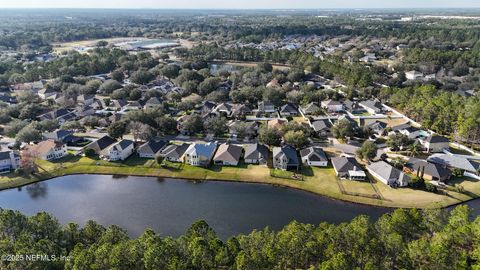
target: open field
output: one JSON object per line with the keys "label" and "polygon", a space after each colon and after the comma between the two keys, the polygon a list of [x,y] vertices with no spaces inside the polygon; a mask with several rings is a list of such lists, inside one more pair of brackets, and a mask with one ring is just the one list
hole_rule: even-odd
{"label": "open field", "polygon": [[237,167],[221,166],[213,166],[209,168],[203,168],[177,163],[167,163],[160,165],[151,159],[144,159],[134,156],[122,163],[116,162],[110,162],[84,157],[70,156],[55,162],[38,161],[39,173],[28,178],[9,175],[0,176],[0,189],[12,188],[42,180],[70,174],[102,174],[148,176],[194,180],[214,180],[261,183],[289,187],[307,191],[335,199],[371,205],[390,207],[399,207],[438,208],[460,203],[480,196],[480,185],[478,181],[459,179],[454,183],[462,185],[465,191],[461,193],[450,191],[445,195],[437,194],[407,188],[393,189],[378,181],[366,182],[357,182],[345,180],[338,180],[332,168],[303,167],[301,180],[289,179],[290,173],[285,173],[286,177],[273,177],[269,168],[263,166],[243,164]]}

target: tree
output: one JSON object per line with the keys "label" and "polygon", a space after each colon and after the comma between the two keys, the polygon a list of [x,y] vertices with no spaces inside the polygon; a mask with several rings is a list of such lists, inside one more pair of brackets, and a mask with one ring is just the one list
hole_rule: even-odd
{"label": "tree", "polygon": [[198,85],[198,94],[204,96],[212,92],[218,88],[220,81],[220,79],[215,77],[211,77],[213,78],[208,78],[206,79]]}
{"label": "tree", "polygon": [[362,159],[367,160],[371,160],[376,157],[378,149],[376,145],[372,142],[367,140],[362,145],[357,151],[357,155]]}
{"label": "tree", "polygon": [[151,139],[152,135],[152,131],[151,127],[143,123],[135,121],[128,123],[127,129],[133,136],[135,142],[139,139],[146,140]]}
{"label": "tree", "polygon": [[308,138],[304,133],[303,131],[294,131],[292,130],[285,133],[284,138],[285,143],[292,146],[297,149],[300,149],[306,146],[309,142]]}
{"label": "tree", "polygon": [[335,138],[341,139],[345,139],[348,137],[352,137],[354,134],[354,128],[352,124],[347,120],[346,119],[342,119],[333,125],[332,129],[332,133]]}
{"label": "tree", "polygon": [[123,121],[118,121],[109,125],[107,129],[107,132],[109,136],[116,139],[118,138],[122,138],[125,133],[126,133],[127,129],[127,123],[126,123]]}
{"label": "tree", "polygon": [[227,125],[227,120],[225,117],[217,116],[215,117],[211,117],[206,119],[204,123],[204,130],[205,130],[209,133],[213,134],[216,136],[221,136],[225,134],[228,130]]}
{"label": "tree", "polygon": [[279,130],[275,128],[271,128],[265,127],[267,128],[262,128],[259,134],[259,141],[264,144],[271,146],[278,146],[280,145],[282,136]]}
{"label": "tree", "polygon": [[121,82],[124,80],[124,74],[122,70],[120,69],[116,69],[118,70],[114,70],[111,74],[111,78],[116,81]]}
{"label": "tree", "polygon": [[180,68],[178,65],[174,64],[170,64],[165,66],[160,69],[160,74],[171,79],[172,79],[176,78],[179,74]]}
{"label": "tree", "polygon": [[137,84],[146,84],[152,80],[154,79],[154,75],[149,71],[145,69],[140,69],[132,74],[131,79],[131,81]]}
{"label": "tree", "polygon": [[193,115],[189,115],[184,121],[181,125],[182,126],[182,130],[190,134],[194,134],[203,132],[204,128],[203,120],[200,115],[195,114]]}
{"label": "tree", "polygon": [[417,141],[416,141],[408,147],[408,151],[409,150],[412,157],[414,157],[421,153],[423,149],[422,145]]}
{"label": "tree", "polygon": [[119,89],[123,86],[117,81],[115,80],[107,80],[99,87],[99,91],[102,93],[107,94],[111,94],[114,90]]}
{"label": "tree", "polygon": [[32,126],[30,125],[21,129],[15,137],[17,141],[22,142],[28,143],[31,142],[37,142],[41,140],[42,138],[42,136],[40,132]]}
{"label": "tree", "polygon": [[397,133],[390,135],[388,139],[387,140],[386,145],[392,149],[392,151],[395,151],[402,150],[410,145],[412,142],[408,137],[408,136],[398,133]]}

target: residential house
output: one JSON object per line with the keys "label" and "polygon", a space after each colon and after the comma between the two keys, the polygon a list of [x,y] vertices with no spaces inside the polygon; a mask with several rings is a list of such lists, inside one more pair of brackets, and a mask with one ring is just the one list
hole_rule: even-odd
{"label": "residential house", "polygon": [[331,159],[331,161],[337,176],[344,179],[355,180],[367,180],[366,175],[359,163],[358,163],[354,157],[347,157],[341,156],[339,157],[335,157]]}
{"label": "residential house", "polygon": [[371,123],[366,125],[366,127],[370,129],[375,135],[379,137],[379,136],[383,136],[387,127],[387,124],[383,122],[377,120]]}
{"label": "residential house", "polygon": [[184,157],[184,162],[194,166],[199,166],[208,167],[210,164],[215,152],[217,148],[217,144],[214,142],[210,142],[206,144],[199,143],[195,143],[191,144],[185,152]]}
{"label": "residential house", "polygon": [[186,143],[181,144],[183,145],[178,145],[172,144],[168,145],[161,150],[159,154],[159,156],[170,162],[183,162],[183,156],[186,151],[189,147],[190,145]]}
{"label": "residential house", "polygon": [[464,171],[464,175],[476,179],[480,179],[480,163],[472,161],[464,157],[456,155],[444,154],[434,154],[427,158],[427,161],[436,164],[443,165],[448,168],[453,169],[458,169]]}
{"label": "residential house", "polygon": [[67,137],[73,135],[73,131],[69,130],[58,129],[51,132],[46,132],[42,133],[43,138],[46,139],[50,139],[58,141],[62,141]]}
{"label": "residential house", "polygon": [[325,153],[322,148],[313,146],[300,150],[300,154],[301,158],[303,164],[311,166],[322,167],[326,167],[328,164],[328,159]]}
{"label": "residential house", "polygon": [[266,113],[272,113],[276,112],[275,106],[271,102],[267,101],[260,101],[257,106],[259,107],[257,109],[260,114]]}
{"label": "residential house", "polygon": [[281,86],[277,79],[275,78],[273,79],[268,83],[267,83],[266,87],[269,88],[277,88],[281,87]]}
{"label": "residential house", "polygon": [[240,132],[239,131],[242,130],[241,132],[245,132],[245,135],[247,138],[255,136],[259,128],[259,124],[254,121],[250,121],[246,122],[237,120],[235,121],[231,121],[226,125],[228,125],[229,133],[232,136],[238,136]]}
{"label": "residential house", "polygon": [[4,151],[0,152],[0,174],[3,173],[7,173],[18,168],[20,165],[20,157],[16,152],[12,151]]}
{"label": "residential house", "polygon": [[233,105],[229,103],[219,103],[213,110],[213,112],[220,113],[228,117],[232,114],[232,111]]}
{"label": "residential house", "polygon": [[378,161],[367,165],[367,169],[370,174],[385,184],[391,187],[403,187],[407,186],[410,179],[408,175],[396,168],[392,166],[384,161]]}
{"label": "residential house", "polygon": [[360,58],[359,61],[367,63],[375,62],[373,61],[377,60],[377,58],[374,53],[368,53],[370,54],[366,54],[365,56]]}
{"label": "residential house", "polygon": [[441,152],[445,149],[449,149],[449,139],[445,137],[433,134],[428,137],[424,139],[419,140],[426,150],[430,152]]}
{"label": "residential house", "polygon": [[321,102],[321,107],[327,110],[327,112],[335,113],[340,112],[344,110],[344,107],[342,103],[338,101],[332,100],[326,100]]}
{"label": "residential house", "polygon": [[247,144],[245,148],[245,155],[244,157],[245,163],[250,164],[259,164],[266,165],[268,161],[269,155],[269,151],[268,147],[262,144],[256,143],[254,144]]}
{"label": "residential house", "polygon": [[158,98],[156,97],[152,97],[146,101],[144,105],[144,109],[153,108],[157,108],[161,106],[162,105],[162,101]]}
{"label": "residential house", "polygon": [[105,135],[99,139],[89,144],[84,148],[89,149],[93,149],[97,155],[102,155],[102,152],[106,149],[111,145],[117,142],[116,140],[112,138],[107,135]]}
{"label": "residential house", "polygon": [[267,127],[270,128],[272,128],[281,129],[284,124],[288,122],[289,121],[285,120],[276,118],[271,120],[270,119],[267,123]]}
{"label": "residential house", "polygon": [[298,157],[297,152],[293,147],[286,145],[288,146],[278,147],[274,147],[273,150],[273,167],[277,169],[286,170],[299,170],[300,163]]}
{"label": "residential house", "polygon": [[302,113],[305,115],[317,115],[321,113],[322,111],[322,110],[316,103],[312,102],[305,106],[300,108],[301,113]]}
{"label": "residential house", "polygon": [[405,72],[406,79],[409,80],[414,80],[423,79],[423,73],[413,70],[414,71],[411,71]]}
{"label": "residential house", "polygon": [[369,113],[372,114],[380,114],[384,112],[384,110],[381,102],[376,100],[365,100],[367,101],[362,101],[358,104],[361,106]]}
{"label": "residential house", "polygon": [[61,158],[67,156],[67,147],[65,143],[58,141],[53,140],[49,139],[40,142],[34,145],[27,145],[24,150],[30,154],[43,160],[53,160]]}
{"label": "residential house", "polygon": [[124,139],[111,145],[104,151],[102,151],[102,153],[101,157],[104,158],[109,161],[117,161],[121,160],[122,161],[126,159],[131,155],[134,153],[134,141]]}
{"label": "residential house", "polygon": [[149,141],[145,143],[138,147],[137,152],[141,158],[155,158],[156,154],[158,153],[166,147],[167,143],[167,141],[162,140],[156,141],[158,140],[149,140]]}
{"label": "residential house", "polygon": [[243,152],[243,148],[240,146],[232,144],[226,143],[222,143],[218,148],[213,159],[215,165],[222,165],[237,166],[239,162]]}
{"label": "residential house", "polygon": [[283,116],[298,116],[299,112],[298,111],[294,105],[290,103],[288,103],[280,107],[280,114]]}
{"label": "residential house", "polygon": [[415,158],[410,158],[404,167],[404,171],[406,172],[415,174],[420,177],[427,180],[445,182],[450,179],[452,174],[450,170],[446,166],[434,163],[427,162],[427,161]]}
{"label": "residential house", "polygon": [[315,132],[320,136],[328,136],[331,132],[331,128],[332,126],[329,120],[325,119],[321,119],[323,120],[317,120],[312,123],[312,126]]}
{"label": "residential house", "polygon": [[92,105],[95,99],[95,95],[87,94],[82,94],[77,97],[77,103],[87,106],[90,105]]}
{"label": "residential house", "polygon": [[363,107],[358,104],[360,103],[356,101],[346,100],[344,102],[344,108],[349,112],[353,114],[357,114],[362,113],[366,111]]}
{"label": "residential house", "polygon": [[58,92],[51,88],[45,88],[38,91],[38,95],[42,100],[48,99],[58,94]]}
{"label": "residential house", "polygon": [[245,104],[233,104],[231,115],[232,116],[236,118],[243,118],[252,113],[252,111],[250,107]]}
{"label": "residential house", "polygon": [[76,115],[68,110],[64,108],[59,108],[61,109],[56,109],[38,116],[39,120],[56,120],[59,124],[63,124],[64,122],[72,120],[76,118]]}
{"label": "residential house", "polygon": [[422,133],[422,130],[419,129],[415,127],[411,126],[408,127],[403,129],[398,130],[400,131],[398,132],[406,136],[410,139],[415,139],[419,137]]}

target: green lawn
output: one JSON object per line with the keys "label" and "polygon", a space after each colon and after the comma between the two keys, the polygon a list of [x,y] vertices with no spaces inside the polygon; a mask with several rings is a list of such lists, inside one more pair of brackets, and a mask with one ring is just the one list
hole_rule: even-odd
{"label": "green lawn", "polygon": [[20,177],[12,174],[0,176],[0,189],[11,188],[45,179],[72,174],[102,174],[148,176],[197,180],[215,180],[262,183],[289,187],[303,190],[337,199],[354,202],[389,207],[417,207],[422,208],[443,207],[471,199],[480,196],[480,182],[468,179],[454,180],[464,187],[465,192],[459,193],[453,190],[448,191],[447,196],[409,188],[393,189],[378,181],[366,182],[359,182],[344,180],[338,180],[331,166],[327,168],[303,167],[301,171],[301,179],[292,179],[293,173],[277,170],[272,170],[264,166],[241,164],[237,167],[223,166],[213,166],[209,168],[202,168],[180,163],[163,162],[161,166],[152,159],[145,159],[134,156],[123,162],[109,162],[94,158],[69,156],[55,162],[37,161],[40,168],[37,174],[27,177]]}

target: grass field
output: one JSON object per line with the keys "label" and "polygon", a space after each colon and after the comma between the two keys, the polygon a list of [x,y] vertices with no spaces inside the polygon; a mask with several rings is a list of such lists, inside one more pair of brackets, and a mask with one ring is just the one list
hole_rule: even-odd
{"label": "grass field", "polygon": [[124,162],[111,162],[85,157],[70,156],[54,162],[38,161],[39,171],[36,175],[28,177],[20,177],[12,175],[5,175],[0,177],[0,189],[12,188],[42,180],[65,175],[76,174],[100,174],[123,175],[152,176],[170,178],[179,178],[193,180],[214,180],[261,183],[296,188],[332,198],[353,202],[388,207],[402,207],[435,208],[444,207],[475,198],[480,197],[480,181],[456,179],[455,184],[462,185],[465,191],[461,193],[451,190],[445,195],[437,194],[408,188],[394,189],[389,187],[378,181],[366,182],[358,182],[346,180],[339,180],[335,175],[333,168],[304,167],[301,172],[303,176],[300,180],[289,178],[293,173],[280,171],[287,177],[276,177],[271,175],[271,170],[264,166],[242,164],[236,167],[222,166],[213,166],[209,168],[194,167],[187,164],[165,162],[161,165],[152,159],[145,159],[133,156]]}

